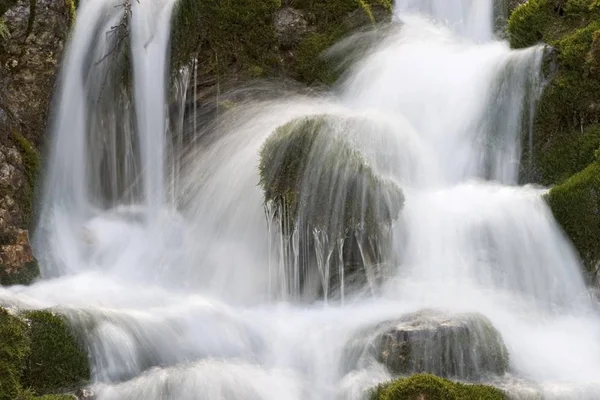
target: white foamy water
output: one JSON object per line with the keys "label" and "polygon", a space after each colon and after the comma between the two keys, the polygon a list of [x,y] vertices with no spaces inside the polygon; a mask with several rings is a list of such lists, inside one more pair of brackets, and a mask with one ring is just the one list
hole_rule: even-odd
{"label": "white foamy water", "polygon": [[[545,189],[518,186],[521,141],[539,90],[540,47],[515,52],[493,37],[492,0],[396,2],[399,22],[362,56],[337,87],[338,98],[328,94],[317,98],[288,92],[271,101],[245,100],[200,132],[183,129],[198,126],[192,116],[167,124],[166,98],[169,19],[173,4],[168,1],[144,1],[134,4],[131,34],[133,100],[114,83],[123,53],[113,50],[115,36],[103,34],[120,21],[124,11],[109,0],[88,0],[81,7],[67,57],[57,110],[41,217],[35,243],[44,279],[28,287],[0,288],[0,301],[26,308],[57,307],[85,337],[99,400],[260,399],[314,400],[363,398],[366,389],[392,377],[384,366],[372,359],[355,366],[345,363],[346,342],[363,328],[428,307],[450,312],[479,312],[489,318],[504,338],[510,354],[509,374],[489,381],[507,390],[515,399],[596,399],[600,388],[600,318],[584,284],[576,254],[556,224],[542,197]],[[266,138],[279,127],[296,118],[327,114],[331,120],[330,133],[352,144],[380,175],[395,182],[404,190],[405,206],[393,228],[393,265],[380,290],[343,293],[342,298],[321,298],[318,292],[294,293],[296,273],[281,262],[273,222],[265,211],[258,173],[259,151]],[[310,173],[302,179],[307,188],[320,181]],[[187,96],[177,91],[177,101],[184,102]],[[198,141],[184,143],[189,134]],[[326,272],[321,262],[314,270]]]}

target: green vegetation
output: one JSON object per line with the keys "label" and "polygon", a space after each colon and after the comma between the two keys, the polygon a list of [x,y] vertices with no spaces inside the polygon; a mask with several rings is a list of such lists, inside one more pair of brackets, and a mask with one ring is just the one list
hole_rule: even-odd
{"label": "green vegetation", "polygon": [[6,39],[10,38],[10,32],[8,28],[5,24],[4,20],[1,16],[0,19],[0,39]]}
{"label": "green vegetation", "polygon": [[272,19],[275,11],[281,7],[281,0],[180,0],[174,13],[172,38],[173,42],[172,61],[174,67],[178,68],[186,64],[199,53],[198,73],[220,75],[226,72],[233,66],[237,73],[257,72],[257,67],[266,72],[272,71],[278,66],[279,60],[277,56],[277,41]]}
{"label": "green vegetation", "polygon": [[354,28],[344,21],[354,12],[363,12],[366,22],[376,22],[374,8],[385,9],[387,14],[391,14],[392,0],[291,0],[288,5],[304,12],[311,27],[310,32],[298,45],[291,49],[292,58],[289,62],[285,62],[285,55],[280,51],[273,20],[274,13],[282,7],[280,0],[181,0],[176,7],[173,18],[173,38],[172,66],[176,69],[189,63],[198,55],[198,74],[203,75],[219,76],[230,73],[249,78],[264,76],[286,75],[307,83],[332,83],[335,78],[331,64],[320,57],[321,53]]}
{"label": "green vegetation", "polygon": [[0,400],[64,400],[74,398],[69,395],[47,395],[40,397],[34,396],[73,388],[78,384],[89,379],[89,369],[86,356],[79,348],[65,321],[60,317],[55,315],[48,311],[34,311],[26,313],[22,316],[10,314],[7,310],[0,308]]}
{"label": "green vegetation", "polygon": [[561,225],[574,244],[590,273],[600,257],[600,164],[595,162],[579,173],[575,175],[562,184],[553,188],[549,193],[548,202],[556,219]]}
{"label": "green vegetation", "polygon": [[388,15],[391,15],[392,7],[392,0],[331,0],[326,2],[318,0],[293,0],[290,5],[313,15],[316,31],[310,34],[299,44],[295,61],[295,75],[299,80],[309,84],[314,83],[332,84],[336,79],[335,60],[322,58],[322,53],[350,32],[353,27],[346,23],[349,15],[354,12],[363,12],[367,23],[377,22],[372,10],[376,7],[384,9]]}
{"label": "green vegetation", "polygon": [[406,378],[401,378],[392,382],[380,385],[373,390],[370,397],[371,400],[504,400],[508,397],[500,390],[489,386],[479,385],[471,385],[453,382],[431,375],[423,374],[419,374]]}
{"label": "green vegetation", "polygon": [[594,125],[600,122],[600,109],[598,105],[600,86],[597,51],[598,37],[600,30],[600,9],[594,0],[531,0],[516,9],[510,18],[508,26],[510,40],[513,47],[520,48],[532,45],[542,41],[554,47],[557,53],[556,72],[543,94],[536,115],[533,152],[536,181],[547,185],[563,181],[571,175],[586,167],[592,160],[590,146],[597,146],[598,127]]}
{"label": "green vegetation", "polygon": [[36,393],[43,394],[49,393],[58,389],[70,389],[90,379],[90,372],[87,357],[82,351],[69,327],[63,318],[46,311],[32,311],[24,315],[30,323],[31,354],[27,363],[27,368],[23,377],[24,386],[34,389]]}
{"label": "green vegetation", "polygon": [[27,229],[33,221],[34,196],[38,175],[40,171],[40,160],[39,155],[32,143],[19,133],[14,131],[12,135],[13,142],[17,147],[22,156],[25,175],[27,179],[27,184],[23,185],[16,195],[16,199],[22,211],[22,226]]}
{"label": "green vegetation", "polygon": [[27,329],[26,323],[17,317],[10,314],[7,310],[0,308],[0,400],[15,400],[20,396],[22,389],[20,381],[20,377],[25,369],[26,360],[30,353],[30,346],[29,339],[26,333]]}
{"label": "green vegetation", "polygon": [[555,71],[540,100],[534,126],[533,170],[530,174],[534,181],[547,185],[559,184],[550,193],[548,201],[556,218],[576,247],[588,270],[592,269],[600,257],[600,220],[598,216],[598,179],[599,169],[596,156],[600,147],[600,0],[530,0],[514,11],[509,20],[508,29],[512,47],[520,48],[543,42],[550,44],[556,50]]}

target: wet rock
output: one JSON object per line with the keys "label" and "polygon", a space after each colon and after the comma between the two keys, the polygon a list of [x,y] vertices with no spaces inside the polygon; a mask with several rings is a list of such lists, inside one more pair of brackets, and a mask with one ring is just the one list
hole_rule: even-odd
{"label": "wet rock", "polygon": [[[360,131],[361,124],[370,122],[330,115],[322,115],[294,120],[280,127],[265,141],[260,154],[260,183],[270,215],[280,228],[281,234],[290,247],[290,254],[294,254],[293,246],[297,246],[298,259],[290,261],[299,263],[306,272],[298,279],[301,290],[323,290],[322,296],[341,295],[355,289],[359,290],[371,284],[374,288],[390,263],[391,226],[398,218],[404,203],[404,194],[396,183],[381,176],[367,160],[365,155],[350,144],[349,135]],[[298,243],[288,239],[298,235]]]}
{"label": "wet rock", "polygon": [[406,315],[395,321],[384,322],[359,334],[350,342],[347,355],[352,365],[359,367],[374,359],[386,366],[395,375],[407,375],[417,373],[430,373],[441,377],[468,380],[477,380],[490,375],[502,375],[507,371],[509,359],[508,351],[500,334],[485,316],[478,314],[461,314],[451,315],[432,310],[422,310],[415,313]]}
{"label": "wet rock", "polygon": [[96,394],[90,389],[82,388],[84,389],[79,389],[75,394],[76,398],[79,400],[96,400]]}
{"label": "wet rock", "polygon": [[274,18],[275,33],[281,47],[285,49],[291,47],[300,43],[305,36],[309,31],[308,23],[303,12],[303,11],[295,9],[291,7],[284,7],[276,12]]}
{"label": "wet rock", "polygon": [[16,272],[25,264],[34,261],[31,248],[28,240],[27,231],[19,230],[16,235],[17,237],[17,243],[10,245],[6,245],[0,246],[0,262],[4,267],[4,272],[11,274]]}
{"label": "wet rock", "polygon": [[27,0],[13,0],[1,3],[0,18],[7,34],[0,36],[0,279],[3,285],[8,282],[21,283],[23,272],[27,276],[37,270],[27,238],[27,231],[32,219],[32,199],[38,162],[35,144],[40,142],[45,131],[46,117],[57,73],[59,61],[74,17],[74,5],[72,0],[38,0],[33,3]]}

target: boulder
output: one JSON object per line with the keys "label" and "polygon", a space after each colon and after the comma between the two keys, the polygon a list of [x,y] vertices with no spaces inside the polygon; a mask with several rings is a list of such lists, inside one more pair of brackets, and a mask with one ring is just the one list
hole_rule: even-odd
{"label": "boulder", "polygon": [[386,366],[391,373],[397,375],[408,375],[416,373],[427,373],[446,378],[465,380],[479,380],[488,376],[504,374],[508,370],[509,358],[507,349],[500,334],[485,316],[478,314],[447,314],[432,310],[422,310],[405,316],[397,320],[385,322],[364,330],[351,341],[348,347],[347,359],[352,366],[359,366],[374,359]]}
{"label": "boulder", "polygon": [[300,270],[309,276],[311,270],[320,270],[320,283],[326,296],[341,285],[360,287],[367,283],[374,283],[367,278],[381,276],[383,266],[390,261],[391,226],[398,217],[404,201],[402,190],[394,182],[382,178],[361,153],[345,141],[343,132],[354,122],[345,118],[325,115],[296,119],[277,129],[265,142],[260,152],[260,184],[263,190],[268,213],[280,226],[280,232],[290,249],[287,254],[297,254],[299,259],[285,259],[283,263],[300,266]]}

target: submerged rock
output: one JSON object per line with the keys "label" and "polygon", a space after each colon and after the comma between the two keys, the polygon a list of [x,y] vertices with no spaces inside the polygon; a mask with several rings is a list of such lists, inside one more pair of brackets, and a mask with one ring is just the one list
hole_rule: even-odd
{"label": "submerged rock", "polygon": [[502,375],[508,370],[509,358],[507,349],[500,334],[485,316],[478,314],[464,314],[450,315],[431,310],[422,310],[415,313],[406,315],[395,321],[384,322],[359,334],[351,341],[347,355],[351,365],[359,366],[373,358],[385,365],[391,373],[398,375],[421,373],[429,373],[442,377],[469,380],[477,380],[489,375]]}
{"label": "submerged rock", "polygon": [[395,381],[380,385],[371,391],[370,396],[370,400],[406,400],[410,399],[421,400],[503,400],[509,398],[500,390],[491,386],[479,385],[471,385],[453,382],[431,375],[419,374],[406,378],[402,378]]}

